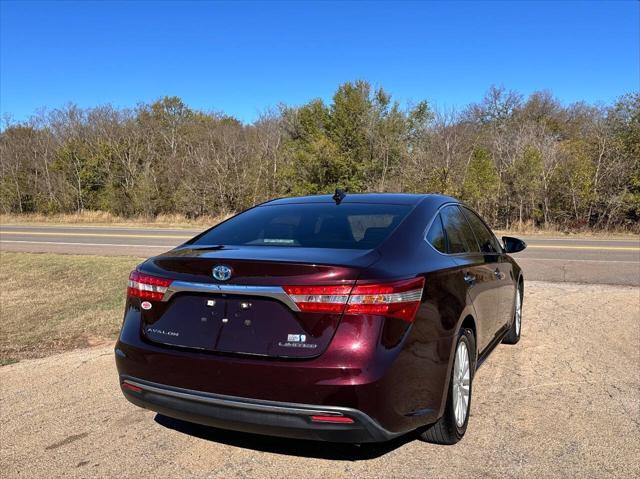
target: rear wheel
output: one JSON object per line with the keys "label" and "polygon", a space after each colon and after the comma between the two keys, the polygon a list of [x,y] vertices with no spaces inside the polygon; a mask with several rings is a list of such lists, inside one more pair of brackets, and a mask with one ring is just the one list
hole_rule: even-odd
{"label": "rear wheel", "polygon": [[475,341],[472,330],[462,329],[459,334],[457,342],[444,415],[434,424],[428,427],[420,436],[423,440],[437,444],[456,444],[464,435],[468,424],[472,389],[472,381],[475,368]]}
{"label": "rear wheel", "polygon": [[502,342],[506,344],[516,344],[520,339],[521,328],[522,318],[522,287],[519,285],[516,291],[515,303],[514,312],[514,316],[512,324],[508,332],[505,336]]}

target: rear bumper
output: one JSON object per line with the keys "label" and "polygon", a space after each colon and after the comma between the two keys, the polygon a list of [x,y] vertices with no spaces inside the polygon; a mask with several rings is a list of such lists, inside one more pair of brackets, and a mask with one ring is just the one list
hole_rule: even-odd
{"label": "rear bumper", "polygon": [[[259,427],[267,419],[234,415],[228,422],[229,408],[213,413],[211,408],[201,411],[203,401],[189,401],[189,406],[164,393],[160,399],[150,392],[135,397],[127,392],[127,397],[140,406],[192,422],[290,437],[299,437],[305,430],[304,437],[341,441],[361,442],[386,439],[389,435],[375,433],[377,426],[393,435],[399,435],[436,421],[441,414],[446,394],[451,338],[443,337],[428,341],[410,340],[408,348],[404,342],[390,345],[385,343],[387,334],[376,316],[365,321],[356,316],[343,318],[327,350],[319,357],[303,360],[287,360],[229,355],[166,347],[145,340],[140,333],[140,313],[129,307],[115,351],[117,369],[121,379],[129,379],[156,385],[165,390],[182,390],[197,396],[244,398],[254,398],[250,400],[239,399],[244,403],[251,402],[291,404],[295,407],[325,410],[348,411],[355,423],[348,425],[311,423],[305,414],[287,414]],[[340,430],[349,432],[336,437],[333,433]],[[284,420],[287,424],[283,431],[277,431]],[[423,332],[417,332],[417,338],[424,336]],[[246,421],[252,426],[242,426]]]}
{"label": "rear bumper", "polygon": [[[126,398],[135,405],[178,419],[220,428],[252,433],[292,438],[354,443],[386,441],[400,435],[388,431],[362,411],[351,408],[302,404],[252,399],[208,393],[158,384],[127,376],[121,376],[121,387]],[[342,422],[314,422],[312,416],[327,416],[331,418],[341,418]]]}

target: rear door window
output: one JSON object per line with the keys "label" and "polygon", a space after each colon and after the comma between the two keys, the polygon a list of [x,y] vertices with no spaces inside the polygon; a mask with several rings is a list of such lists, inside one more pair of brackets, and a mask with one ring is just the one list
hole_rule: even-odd
{"label": "rear door window", "polygon": [[360,249],[372,249],[380,245],[410,212],[414,205],[347,203],[338,204],[330,203],[303,203],[297,204],[265,205],[250,209],[209,230],[189,243],[195,245],[234,245]]}
{"label": "rear door window", "polygon": [[439,214],[437,214],[427,234],[426,239],[434,248],[442,253],[447,253],[446,242],[446,238],[443,226],[442,225],[442,221]]}
{"label": "rear door window", "polygon": [[463,214],[457,206],[452,205],[446,207],[441,210],[442,221],[446,232],[448,247],[447,252],[450,254],[455,254],[469,252],[479,252],[479,248],[475,236]]}
{"label": "rear door window", "polygon": [[482,220],[472,211],[466,208],[462,208],[465,215],[478,241],[482,253],[500,253],[501,251],[500,247],[495,237]]}

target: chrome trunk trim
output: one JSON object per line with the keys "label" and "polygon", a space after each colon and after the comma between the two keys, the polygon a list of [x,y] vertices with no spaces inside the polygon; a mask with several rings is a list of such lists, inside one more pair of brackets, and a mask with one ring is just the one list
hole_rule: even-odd
{"label": "chrome trunk trim", "polygon": [[254,286],[189,282],[183,281],[173,281],[164,294],[162,301],[167,303],[174,294],[182,292],[218,294],[224,294],[265,297],[277,300],[284,304],[296,313],[301,311],[289,295],[280,286]]}

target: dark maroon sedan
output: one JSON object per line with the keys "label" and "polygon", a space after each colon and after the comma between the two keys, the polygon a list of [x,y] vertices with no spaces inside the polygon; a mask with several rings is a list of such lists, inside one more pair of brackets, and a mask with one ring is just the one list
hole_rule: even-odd
{"label": "dark maroon sedan", "polygon": [[500,342],[515,344],[520,338],[523,280],[521,269],[507,253],[523,250],[526,244],[514,238],[503,237],[504,247],[477,214],[451,197],[432,195],[384,194],[342,194],[280,199],[256,206],[208,230],[175,249],[145,261],[130,275],[124,322],[115,352],[122,390],[129,402],[178,419],[227,429],[288,437],[359,443],[386,440],[418,428],[423,438],[436,443],[455,443],[464,435],[468,422],[473,376],[478,366]]}

